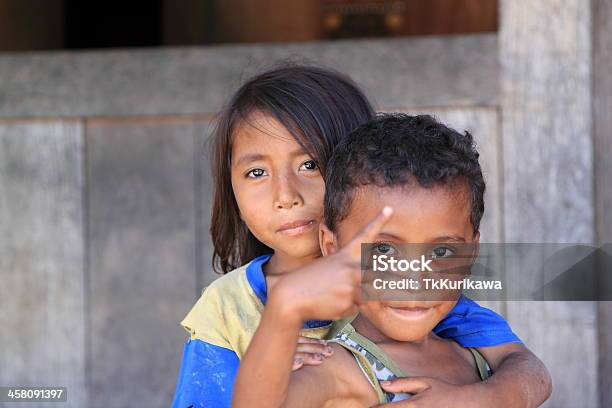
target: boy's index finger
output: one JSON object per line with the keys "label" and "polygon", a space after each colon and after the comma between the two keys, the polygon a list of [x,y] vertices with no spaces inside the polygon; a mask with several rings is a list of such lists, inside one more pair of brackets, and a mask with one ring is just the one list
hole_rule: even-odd
{"label": "boy's index finger", "polygon": [[376,239],[376,238],[388,221],[393,213],[393,209],[386,205],[379,214],[356,236],[351,243],[352,251],[353,254],[360,257],[361,253],[361,243],[370,243]]}

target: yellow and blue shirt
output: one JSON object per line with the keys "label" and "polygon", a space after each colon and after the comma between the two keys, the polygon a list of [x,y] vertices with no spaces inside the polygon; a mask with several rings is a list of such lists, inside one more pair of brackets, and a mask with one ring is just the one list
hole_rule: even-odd
{"label": "yellow and blue shirt", "polygon": [[[240,360],[244,354],[260,322],[267,296],[267,289],[262,267],[272,255],[263,255],[221,277],[208,286],[181,324],[189,333],[190,337],[184,346],[183,355],[173,402],[173,408],[201,407],[206,408],[221,408],[230,407],[233,386]],[[465,347],[476,347],[493,346],[511,342],[520,342],[503,317],[462,295],[453,309],[433,330],[441,337],[452,339]],[[310,321],[305,323],[301,335],[323,339],[333,324],[329,321]]]}

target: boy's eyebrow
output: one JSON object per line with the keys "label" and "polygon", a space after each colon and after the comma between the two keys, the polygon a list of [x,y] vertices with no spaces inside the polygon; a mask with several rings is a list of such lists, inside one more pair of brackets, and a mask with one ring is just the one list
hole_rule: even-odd
{"label": "boy's eyebrow", "polygon": [[[450,235],[446,236],[440,236],[435,238],[430,242],[466,242],[465,238],[462,237],[457,235]],[[394,234],[382,232],[378,235],[382,237],[387,237],[391,239],[393,239],[397,241],[402,241],[402,239]]]}
{"label": "boy's eyebrow", "polygon": [[382,237],[387,237],[394,240],[399,241],[401,242],[402,240],[401,238],[393,234],[384,232],[382,232],[378,235]]}
{"label": "boy's eyebrow", "polygon": [[437,237],[432,241],[437,242],[446,242],[453,241],[462,242],[466,242],[465,238],[464,238],[460,236],[453,235],[449,236],[445,236]]}

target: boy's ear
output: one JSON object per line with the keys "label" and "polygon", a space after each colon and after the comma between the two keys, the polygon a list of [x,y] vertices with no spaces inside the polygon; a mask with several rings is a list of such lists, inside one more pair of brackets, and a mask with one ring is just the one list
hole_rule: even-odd
{"label": "boy's ear", "polygon": [[322,255],[325,256],[330,255],[334,253],[338,250],[337,238],[335,233],[330,230],[325,223],[321,222],[319,225],[319,242]]}

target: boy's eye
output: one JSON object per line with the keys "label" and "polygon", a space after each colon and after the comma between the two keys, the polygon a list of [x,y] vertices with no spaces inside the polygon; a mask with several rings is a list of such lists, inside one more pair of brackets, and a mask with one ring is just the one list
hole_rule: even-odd
{"label": "boy's eye", "polygon": [[300,170],[310,170],[308,171],[316,170],[318,167],[316,161],[312,160],[309,160],[305,162],[300,166]]}
{"label": "boy's eye", "polygon": [[454,251],[450,248],[441,246],[442,247],[437,247],[432,250],[431,257],[435,259],[438,258],[445,258],[454,255]]}
{"label": "boy's eye", "polygon": [[374,251],[378,253],[384,255],[391,255],[396,253],[395,249],[391,244],[385,243],[378,243],[374,245]]}
{"label": "boy's eye", "polygon": [[262,169],[257,168],[251,170],[247,173],[247,177],[252,178],[258,178],[265,175],[265,171]]}

